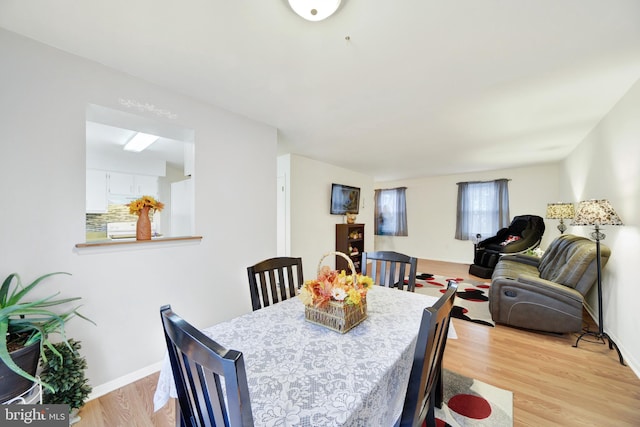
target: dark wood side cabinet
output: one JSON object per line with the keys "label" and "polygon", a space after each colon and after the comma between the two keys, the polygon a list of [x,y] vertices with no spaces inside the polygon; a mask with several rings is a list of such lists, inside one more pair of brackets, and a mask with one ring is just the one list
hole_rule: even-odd
{"label": "dark wood side cabinet", "polygon": [[[336,224],[336,251],[341,252],[349,256],[353,263],[357,273],[361,273],[361,266],[362,254],[364,251],[364,236],[365,224]],[[351,274],[350,268],[346,260],[340,256],[336,256],[336,261],[335,263],[337,271],[344,270]]]}

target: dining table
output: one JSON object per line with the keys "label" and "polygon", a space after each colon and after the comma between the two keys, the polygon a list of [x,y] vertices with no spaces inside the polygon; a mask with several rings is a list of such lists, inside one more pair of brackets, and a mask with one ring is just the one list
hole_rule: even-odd
{"label": "dining table", "polygon": [[[305,307],[300,299],[293,298],[202,329],[203,333],[224,347],[243,352],[253,417],[255,426],[393,426],[401,415],[423,311],[437,301],[436,297],[375,285],[367,293],[367,318],[356,327],[343,334],[305,320]],[[154,410],[158,410],[176,396],[175,385],[167,352],[164,359],[154,397]],[[448,338],[456,338],[456,331],[451,323]]]}

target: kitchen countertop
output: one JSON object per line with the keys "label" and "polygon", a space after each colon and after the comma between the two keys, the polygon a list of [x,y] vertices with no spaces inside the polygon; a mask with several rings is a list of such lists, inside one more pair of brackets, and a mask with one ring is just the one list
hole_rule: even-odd
{"label": "kitchen countertop", "polygon": [[101,231],[103,232],[86,232],[86,241],[89,242],[101,240],[107,240],[107,235],[106,231]]}

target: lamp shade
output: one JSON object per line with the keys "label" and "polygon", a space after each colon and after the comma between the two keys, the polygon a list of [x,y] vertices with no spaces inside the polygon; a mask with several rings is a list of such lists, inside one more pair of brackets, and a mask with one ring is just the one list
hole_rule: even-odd
{"label": "lamp shade", "polygon": [[571,203],[550,203],[547,205],[546,218],[551,219],[566,219],[574,217],[575,213],[574,205]]}
{"label": "lamp shade", "polygon": [[623,225],[621,220],[613,208],[608,200],[597,200],[593,199],[580,202],[577,208],[574,219],[571,225],[579,226],[596,225]]}
{"label": "lamp shade", "polygon": [[309,21],[320,21],[325,19],[332,15],[337,10],[341,3],[341,0],[288,0],[290,6],[296,14]]}

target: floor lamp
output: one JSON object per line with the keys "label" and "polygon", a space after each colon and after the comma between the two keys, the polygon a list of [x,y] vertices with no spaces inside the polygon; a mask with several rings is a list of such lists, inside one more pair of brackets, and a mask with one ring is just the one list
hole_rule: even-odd
{"label": "floor lamp", "polygon": [[600,230],[600,226],[605,225],[624,225],[615,211],[607,200],[587,200],[579,203],[572,225],[583,226],[594,226],[595,230],[590,236],[596,241],[597,279],[598,317],[598,331],[593,331],[587,330],[580,335],[573,347],[577,347],[580,340],[586,336],[592,336],[604,344],[608,341],[610,351],[615,348],[619,357],[620,363],[624,366],[624,361],[621,352],[616,344],[604,330],[604,326],[602,296],[602,273],[601,262],[600,241],[607,237]]}

